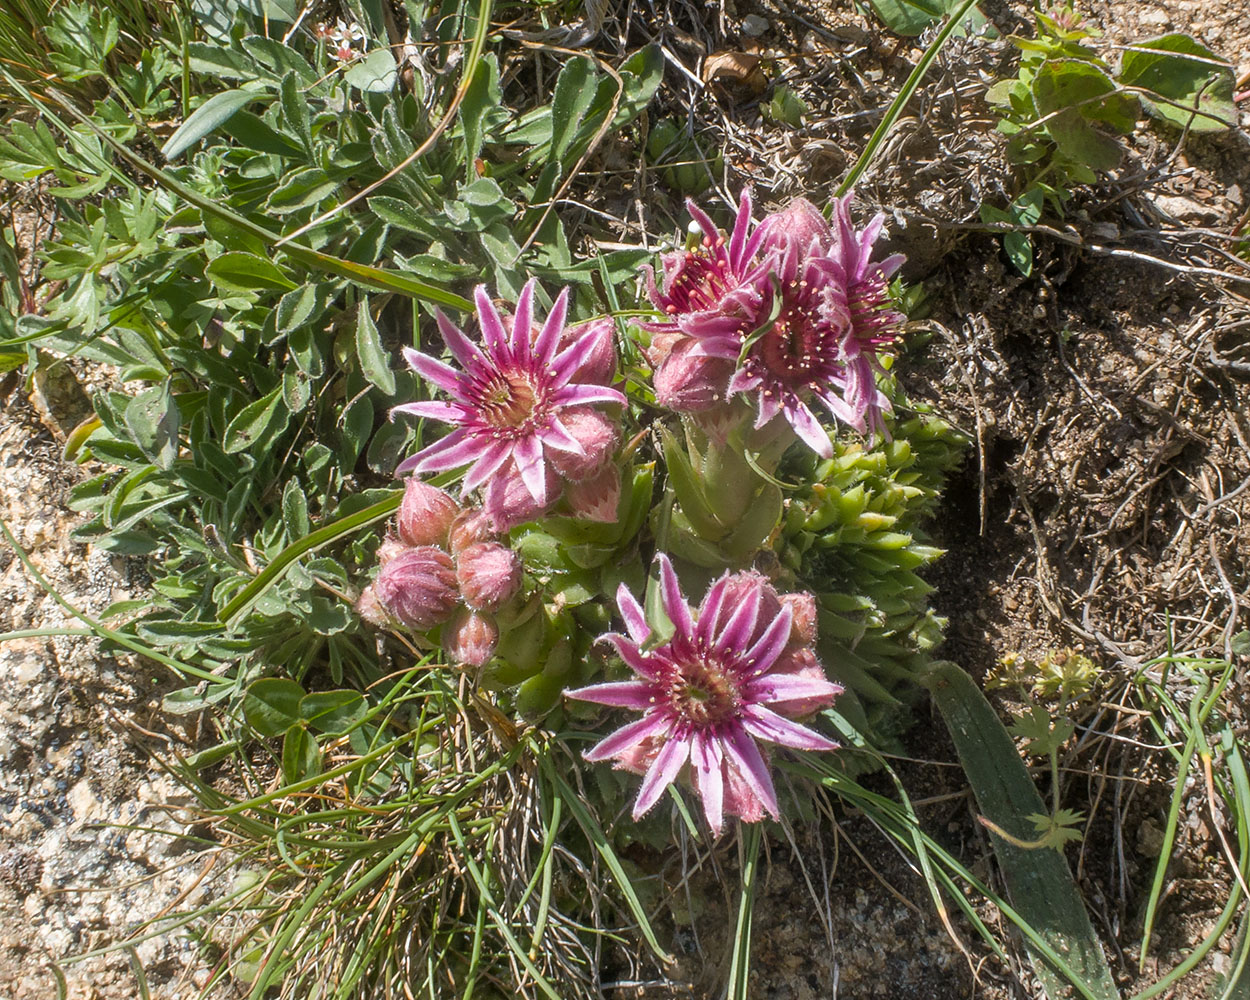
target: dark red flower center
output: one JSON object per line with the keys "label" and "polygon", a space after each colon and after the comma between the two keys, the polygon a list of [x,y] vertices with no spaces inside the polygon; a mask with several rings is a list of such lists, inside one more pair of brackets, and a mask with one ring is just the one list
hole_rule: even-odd
{"label": "dark red flower center", "polygon": [[718,306],[726,295],[737,285],[729,270],[729,262],[722,249],[723,239],[718,237],[714,245],[710,239],[705,238],[700,248],[686,252],[680,266],[664,292],[665,310],[669,315],[710,310]]}
{"label": "dark red flower center", "polygon": [[793,283],[782,291],[783,303],[772,326],[753,346],[746,365],[753,373],[786,390],[797,391],[811,386],[814,382],[827,378],[838,356],[835,332],[827,319],[822,318],[816,297],[809,293],[807,281]]}

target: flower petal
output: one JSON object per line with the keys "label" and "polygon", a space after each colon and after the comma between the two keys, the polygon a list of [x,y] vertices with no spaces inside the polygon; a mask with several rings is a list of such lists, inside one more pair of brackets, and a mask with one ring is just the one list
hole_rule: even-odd
{"label": "flower petal", "polygon": [[773,818],[780,818],[775,790],[768,767],[755,743],[740,725],[734,725],[722,736],[721,745],[729,762],[736,767],[743,780],[759,801]]}
{"label": "flower petal", "polygon": [[696,637],[701,643],[710,647],[713,639],[712,628],[721,615],[730,575],[727,570],[714,582],[707,592],[698,610],[696,629]]}
{"label": "flower petal", "polygon": [[513,358],[531,356],[530,339],[533,324],[533,295],[537,279],[531,278],[524,286],[517,300],[510,343]]}
{"label": "flower petal", "polygon": [[583,754],[583,758],[593,763],[615,757],[628,750],[639,745],[649,738],[667,733],[671,728],[673,719],[664,712],[654,712],[630,723],[617,730]]}
{"label": "flower petal", "polygon": [[656,557],[659,568],[663,607],[668,617],[675,627],[673,641],[692,642],[694,638],[694,625],[689,608],[680,589],[680,584],[670,561],[665,553],[660,553]]}
{"label": "flower petal", "polygon": [[469,340],[460,328],[450,321],[442,311],[435,309],[435,318],[441,335],[449,351],[464,368],[469,369],[487,364],[486,359],[478,346]]}
{"label": "flower petal", "polygon": [[629,633],[635,642],[640,644],[646,642],[650,637],[652,631],[646,621],[644,610],[623,581],[618,587],[616,597],[619,610]]}
{"label": "flower petal", "polygon": [[828,434],[805,403],[795,398],[787,401],[783,407],[785,417],[801,440],[822,458],[833,458],[832,445]]}
{"label": "flower petal", "polygon": [[762,597],[760,588],[752,587],[745,598],[732,612],[716,637],[708,635],[707,640],[719,655],[744,654],[756,628]]}
{"label": "flower petal", "polygon": [[570,384],[562,386],[552,394],[552,402],[561,407],[567,406],[600,403],[625,404],[625,398],[619,391],[597,384]]}
{"label": "flower petal", "polygon": [[533,346],[533,355],[537,368],[546,369],[550,366],[564,328],[568,303],[569,291],[566,287],[558,295]]}
{"label": "flower petal", "polygon": [[632,814],[635,820],[639,819],[654,806],[665,789],[674,781],[689,757],[691,747],[689,735],[674,735],[666,742],[644,778]]}
{"label": "flower petal", "polygon": [[512,453],[519,473],[526,488],[535,501],[540,505],[544,505],[548,502],[546,469],[542,445],[536,437],[531,436],[517,439],[512,446]]}
{"label": "flower petal", "polygon": [[568,697],[614,707],[632,708],[641,711],[645,711],[653,706],[655,699],[655,690],[653,685],[639,681],[603,683],[565,692]]}
{"label": "flower petal", "polygon": [[740,274],[744,260],[743,256],[751,223],[752,200],[750,186],[744,186],[741,192],[738,212],[729,244],[728,253],[731,269],[736,274]]}
{"label": "flower petal", "polygon": [[749,733],[755,737],[795,749],[814,750],[834,750],[840,748],[838,744],[809,729],[779,715],[760,705],[753,705],[745,708],[742,713],[741,725]]}
{"label": "flower petal", "polygon": [[722,772],[723,755],[719,742],[708,734],[700,732],[696,734],[691,754],[691,761],[707,821],[714,835],[719,835],[723,828],[724,779]]}
{"label": "flower petal", "polygon": [[465,493],[472,491],[495,475],[512,456],[512,447],[507,442],[492,441],[484,445],[480,455],[466,475],[463,487]]}
{"label": "flower petal", "polygon": [[769,623],[754,645],[745,653],[744,665],[752,676],[757,676],[768,671],[776,661],[789,641],[792,624],[792,611],[790,605],[782,607],[781,613]]}
{"label": "flower petal", "polygon": [[474,461],[480,456],[486,445],[482,438],[472,434],[461,428],[457,428],[442,438],[413,455],[408,461],[412,463],[412,468],[424,472],[439,472],[462,467]]}
{"label": "flower petal", "polygon": [[474,297],[483,338],[488,354],[497,364],[510,362],[512,358],[505,328],[484,284],[474,288]]}
{"label": "flower petal", "polygon": [[651,654],[643,653],[629,638],[618,633],[606,633],[597,640],[609,643],[625,663],[637,674],[649,680],[657,678],[658,671],[650,661]]}
{"label": "flower petal", "polygon": [[397,405],[390,410],[392,416],[397,413],[437,420],[445,423],[460,424],[464,422],[466,415],[465,407],[459,404],[436,401],[426,401]]}
{"label": "flower petal", "polygon": [[410,348],[403,348],[403,354],[409,366],[423,378],[457,398],[463,399],[464,376],[453,368],[439,360]]}
{"label": "flower petal", "polygon": [[544,446],[579,456],[585,456],[586,452],[583,446],[577,439],[573,437],[561,421],[553,414],[546,428],[537,433]]}
{"label": "flower petal", "polygon": [[816,699],[835,697],[843,692],[843,686],[822,678],[808,677],[797,674],[787,674],[769,673],[755,678],[743,686],[743,693],[750,700],[757,703],[769,703],[795,700]]}

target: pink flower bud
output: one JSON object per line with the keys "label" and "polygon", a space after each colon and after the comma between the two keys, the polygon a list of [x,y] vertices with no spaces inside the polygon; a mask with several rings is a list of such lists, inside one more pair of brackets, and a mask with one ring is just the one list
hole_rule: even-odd
{"label": "pink flower bud", "polygon": [[451,553],[455,555],[465,548],[475,543],[490,540],[495,534],[490,516],[480,508],[471,508],[463,511],[452,524],[449,534]]}
{"label": "pink flower bud", "polygon": [[401,540],[409,546],[433,545],[442,546],[446,545],[451,524],[460,513],[460,506],[447,492],[424,482],[414,476],[405,482],[405,491],[397,517],[398,532]]}
{"label": "pink flower bud", "polygon": [[506,604],[520,589],[522,571],[521,562],[514,551],[496,542],[480,542],[469,546],[459,552],[456,559],[456,576],[464,602],[475,609],[495,611]]}
{"label": "pink flower bud", "polygon": [[392,620],[378,601],[374,584],[370,584],[361,593],[355,604],[355,609],[362,619],[371,625],[380,628],[386,627],[392,624]]}
{"label": "pink flower bud", "polygon": [[659,405],[681,412],[696,412],[708,409],[725,400],[729,382],[734,370],[733,361],[694,353],[699,343],[692,338],[685,338],[674,346],[659,368],[654,372],[653,381],[656,400]]}
{"label": "pink flower bud", "polygon": [[410,546],[388,532],[380,544],[376,554],[379,566],[383,566],[399,555],[408,550]]}
{"label": "pink flower bud", "polygon": [[427,630],[446,621],[459,601],[455,568],[449,555],[433,545],[412,548],[390,560],[380,571],[374,586],[378,601],[385,610],[403,624],[416,630]]}
{"label": "pink flower bud", "polygon": [[685,335],[676,331],[661,330],[652,334],[650,345],[646,348],[645,353],[653,369],[658,368],[668,357],[676,345],[686,339]]}
{"label": "pink flower bud", "polygon": [[590,475],[602,467],[615,448],[617,440],[616,427],[601,411],[588,407],[580,407],[563,414],[560,421],[573,438],[583,447],[584,455],[553,449],[546,450],[546,457],[559,473],[568,479],[576,480]]}
{"label": "pink flower bud", "polygon": [[593,345],[583,361],[568,379],[573,383],[589,383],[609,385],[616,374],[616,356],[614,339],[615,323],[611,318],[605,318],[566,328],[561,337],[559,345],[560,350],[578,342],[583,336],[593,339]]}
{"label": "pink flower bud", "polygon": [[574,480],[566,487],[566,498],[575,517],[594,522],[611,523],[616,521],[621,492],[621,478],[619,468],[614,464],[607,464],[600,471],[589,478]]}
{"label": "pink flower bud", "polygon": [[489,514],[494,530],[501,534],[515,526],[541,517],[558,497],[561,485],[558,476],[550,465],[546,465],[548,503],[543,504],[534,499],[514,465],[510,464],[487,482],[484,495],[484,509]]}
{"label": "pink flower bud", "polygon": [[499,629],[495,622],[487,615],[462,606],[443,629],[444,647],[453,662],[476,668],[484,666],[494,655],[499,639]]}
{"label": "pink flower bud", "polygon": [[[765,234],[762,250],[765,254],[774,248],[786,249],[788,243],[803,255],[810,251],[819,254],[829,253],[834,241],[834,235],[831,226],[817,207],[805,199],[797,198],[784,209],[769,216],[760,225]],[[816,242],[816,249],[812,251],[812,243]]]}
{"label": "pink flower bud", "polygon": [[811,646],[816,642],[818,626],[818,608],[814,596],[808,592],[784,593],[780,598],[783,605],[790,607],[792,614],[792,625],[788,648],[793,650]]}
{"label": "pink flower bud", "polygon": [[[809,648],[803,648],[792,652],[785,653],[777,662],[772,672],[775,675],[791,675],[810,680],[828,680],[823,667]],[[822,696],[775,702],[768,706],[774,711],[789,718],[796,718],[811,714],[831,705],[842,690],[840,686],[834,685],[836,690]]]}

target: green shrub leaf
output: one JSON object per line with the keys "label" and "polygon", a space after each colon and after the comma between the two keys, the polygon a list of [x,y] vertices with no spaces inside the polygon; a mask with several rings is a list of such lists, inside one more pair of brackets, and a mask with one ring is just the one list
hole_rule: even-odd
{"label": "green shrub leaf", "polygon": [[292,680],[281,678],[264,678],[254,682],[245,692],[243,704],[244,717],[249,726],[262,736],[272,737],[282,734],[301,721],[300,703],[305,694],[303,688]]}
{"label": "green shrub leaf", "polygon": [[1141,88],[1165,100],[1143,99],[1148,112],[1154,117],[1197,132],[1223,131],[1236,125],[1238,118],[1234,100],[1234,74],[1228,62],[1189,35],[1174,33],[1136,43],[1123,54],[1119,76],[1122,84]]}
{"label": "green shrub leaf", "polygon": [[165,143],[161,151],[166,160],[173,160],[193,145],[222,127],[234,114],[260,96],[253,90],[235,89],[213,95],[192,113]]}

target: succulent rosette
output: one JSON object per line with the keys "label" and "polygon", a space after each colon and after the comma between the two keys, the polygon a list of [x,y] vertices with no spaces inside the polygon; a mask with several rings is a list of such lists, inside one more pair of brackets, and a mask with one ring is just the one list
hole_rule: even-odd
{"label": "succulent rosette", "polygon": [[656,644],[639,602],[623,583],[618,590],[617,601],[627,632],[603,635],[637,677],[631,680],[600,683],[568,692],[571,698],[643,712],[642,717],[620,728],[585,754],[589,761],[615,760],[618,766],[645,774],[632,813],[640,819],[688,766],[710,828],[719,834],[727,813],[751,822],[780,813],[767,759],[757,742],[804,750],[834,750],[837,744],[785,715],[796,708],[806,713],[829,704],[843,690],[811,666],[815,657],[797,657],[793,633],[793,604],[784,602],[764,577],[755,573],[726,574],[713,584],[695,613],[686,602],[670,560],[663,554],[657,556],[663,610],[675,629],[669,639]]}
{"label": "succulent rosette", "polygon": [[487,484],[485,508],[501,530],[544,513],[558,497],[563,481],[558,469],[569,461],[587,458],[587,448],[565,421],[576,422],[586,408],[606,404],[625,404],[624,395],[604,383],[574,381],[586,369],[602,371],[603,338],[600,324],[587,324],[566,332],[568,289],[562,290],[535,336],[533,302],[536,280],[526,283],[517,301],[515,313],[506,324],[482,285],[474,293],[482,341],[479,346],[439,311],[436,318],[443,340],[460,369],[414,349],[404,349],[405,359],[416,372],[447,395],[449,400],[406,403],[391,411],[448,423],[453,430],[400,464],[396,475],[434,473],[465,468],[463,490],[466,494]]}

